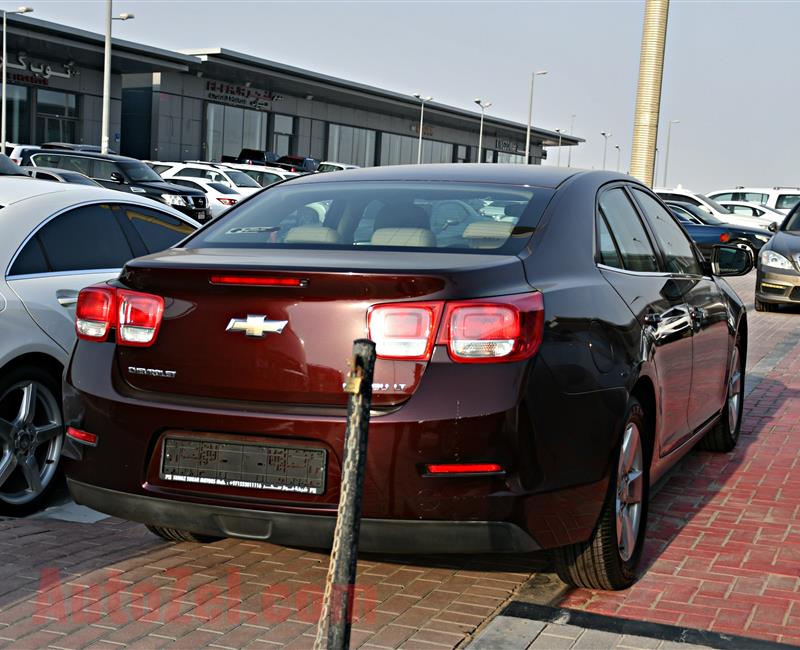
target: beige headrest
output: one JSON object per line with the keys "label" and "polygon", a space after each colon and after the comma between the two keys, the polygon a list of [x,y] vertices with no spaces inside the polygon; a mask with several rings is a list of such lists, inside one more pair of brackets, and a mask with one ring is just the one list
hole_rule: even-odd
{"label": "beige headrest", "polygon": [[507,240],[511,235],[514,224],[507,222],[473,222],[467,226],[462,235],[464,239],[488,239]]}
{"label": "beige headrest", "polygon": [[436,247],[436,242],[435,238],[431,230],[420,228],[382,228],[374,231],[371,240],[371,245],[384,246],[425,247]]}
{"label": "beige headrest", "polygon": [[331,228],[320,226],[299,226],[290,229],[285,236],[284,243],[334,244],[339,244],[339,235],[337,231]]}

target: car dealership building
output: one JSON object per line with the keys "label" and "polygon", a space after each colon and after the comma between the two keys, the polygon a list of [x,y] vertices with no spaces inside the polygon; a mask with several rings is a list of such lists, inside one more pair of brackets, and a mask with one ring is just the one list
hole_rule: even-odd
{"label": "car dealership building", "polygon": [[[293,153],[364,166],[417,162],[420,104],[414,97],[219,48],[176,52],[115,39],[113,43],[110,130],[110,147],[123,154],[153,160],[220,160],[222,156],[236,156],[242,148],[268,149],[281,155]],[[8,38],[7,141],[27,145],[53,141],[100,144],[104,36],[28,17],[9,15]],[[476,162],[480,113],[431,102],[424,107],[423,162]],[[482,162],[524,162],[526,125],[485,115]],[[541,163],[546,146],[575,146],[583,139],[534,127],[531,132],[531,163]]]}

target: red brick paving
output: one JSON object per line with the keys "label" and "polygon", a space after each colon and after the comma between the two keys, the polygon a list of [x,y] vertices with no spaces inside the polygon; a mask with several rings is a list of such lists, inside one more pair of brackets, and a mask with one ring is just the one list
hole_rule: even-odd
{"label": "red brick paving", "polygon": [[[796,345],[755,388],[746,400],[742,436],[736,449],[727,455],[693,451],[669,477],[651,503],[645,558],[646,574],[631,588],[618,594],[578,589],[567,595],[561,606],[641,620],[673,624],[800,645],[800,345]],[[757,365],[779,340],[800,328],[800,313],[761,314],[749,311],[750,337],[749,369]],[[737,291],[752,303],[752,276],[737,281]]]}

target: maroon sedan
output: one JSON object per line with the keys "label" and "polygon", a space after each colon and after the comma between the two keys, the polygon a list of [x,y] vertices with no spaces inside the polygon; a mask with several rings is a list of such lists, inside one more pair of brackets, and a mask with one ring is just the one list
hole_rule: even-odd
{"label": "maroon sedan", "polygon": [[559,573],[575,585],[621,588],[633,581],[646,530],[648,487],[701,438],[709,449],[730,450],[739,436],[747,326],[743,304],[720,276],[740,274],[752,269],[752,257],[737,248],[719,247],[710,262],[703,259],[669,212],[648,189],[629,177],[611,173],[496,165],[438,165],[367,169],[302,177],[253,196],[169,251],[129,262],[117,281],[84,289],[77,305],[78,342],[66,375],[64,398],[68,484],[77,502],[142,523],[169,540],[230,536],[312,547],[330,546],[339,494],[347,396],[342,388],[353,340],[367,336],[378,344],[361,531],[361,550],[400,552],[528,551],[557,547]]}

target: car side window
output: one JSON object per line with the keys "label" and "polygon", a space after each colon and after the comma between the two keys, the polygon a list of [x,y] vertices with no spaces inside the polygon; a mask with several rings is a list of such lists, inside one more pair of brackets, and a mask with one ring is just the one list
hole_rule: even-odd
{"label": "car side window", "polygon": [[83,157],[76,156],[62,155],[59,167],[63,169],[76,171],[91,177],[91,167],[92,159]]}
{"label": "car side window", "polygon": [[9,276],[46,273],[50,268],[44,255],[41,244],[38,237],[34,236],[25,245],[15,260],[9,271]]}
{"label": "car side window", "polygon": [[52,271],[58,272],[82,270],[109,269],[120,268],[134,256],[132,250],[109,204],[96,204],[72,209],[56,217],[40,229],[37,236],[41,242]]}
{"label": "car side window", "polygon": [[733,193],[724,193],[718,194],[709,197],[718,202],[725,201],[729,201],[733,200]]}
{"label": "car side window", "polygon": [[176,217],[162,213],[156,210],[134,205],[122,205],[120,210],[124,218],[136,231],[143,241],[149,253],[159,252],[172,246],[196,230],[190,224]]}
{"label": "car side window", "polygon": [[654,198],[640,189],[632,188],[632,192],[646,216],[665,257],[666,270],[673,273],[696,275],[702,275],[702,269],[695,255],[691,241],[669,212]]}
{"label": "car side window", "polygon": [[35,178],[42,180],[58,181],[58,178],[51,174],[44,172],[36,172],[35,174]]}
{"label": "car side window", "polygon": [[102,160],[93,160],[92,171],[91,177],[100,180],[110,181],[112,172],[119,172],[116,166],[113,162]]}
{"label": "car side window", "polygon": [[182,169],[177,173],[182,176],[195,177],[202,178],[206,176],[206,170],[188,167]]}
{"label": "car side window", "polygon": [[62,157],[56,154],[47,154],[38,153],[31,155],[30,160],[35,166],[61,168],[61,161]]}
{"label": "car side window", "polygon": [[613,188],[602,193],[599,200],[599,210],[601,215],[605,220],[616,243],[625,269],[640,272],[655,272],[659,270],[655,253],[640,218],[623,189],[619,188]]}
{"label": "car side window", "polygon": [[174,177],[168,180],[172,183],[204,191],[202,186],[198,183],[194,182],[195,181]]}
{"label": "car side window", "polygon": [[599,259],[600,263],[616,268],[624,268],[621,257],[605,218],[600,214],[597,219],[597,231]]}

